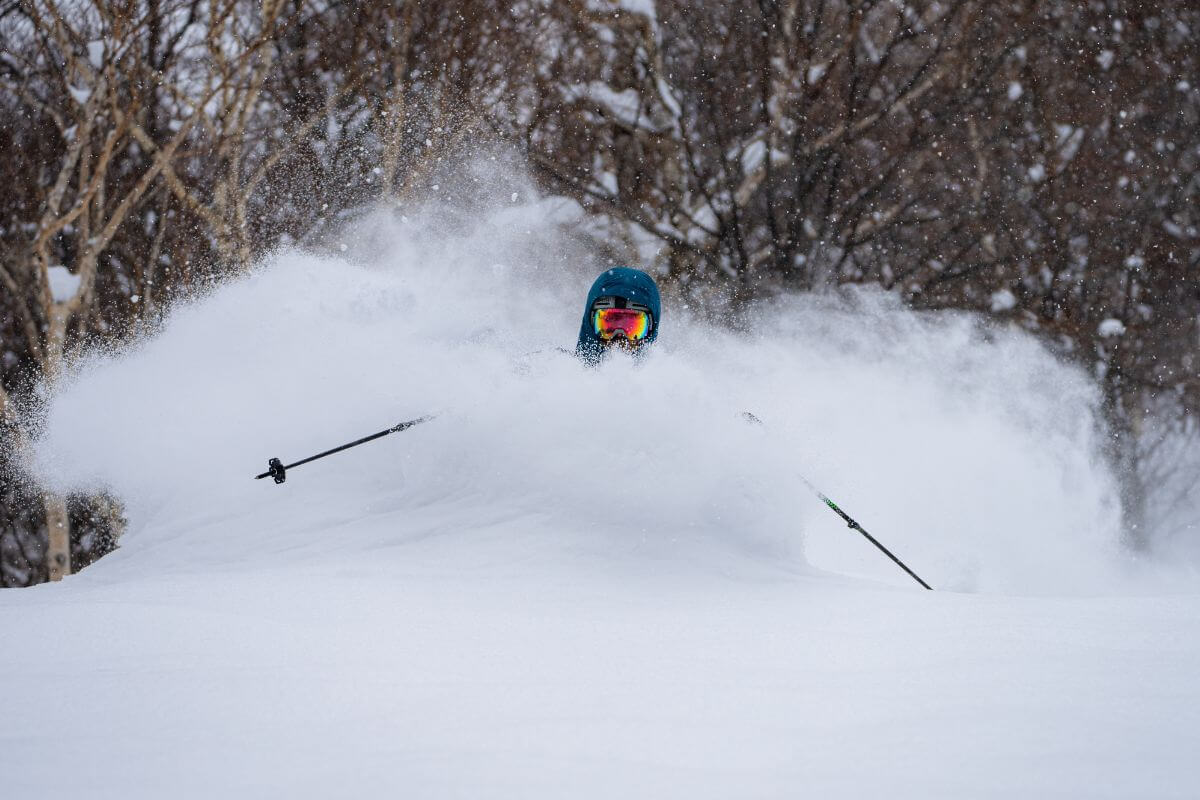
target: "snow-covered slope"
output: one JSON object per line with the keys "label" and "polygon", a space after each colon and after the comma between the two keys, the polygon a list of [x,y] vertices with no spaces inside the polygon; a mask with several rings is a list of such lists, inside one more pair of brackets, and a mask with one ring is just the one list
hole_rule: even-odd
{"label": "snow-covered slope", "polygon": [[[1121,552],[1114,483],[1096,455],[1095,395],[1086,381],[1018,333],[985,329],[966,317],[918,318],[879,296],[785,298],[764,306],[741,334],[696,319],[670,301],[657,350],[639,366],[622,359],[589,371],[555,348],[572,346],[584,293],[597,268],[554,237],[547,205],[495,213],[456,233],[372,219],[348,234],[345,259],[286,254],[176,313],[156,336],[123,353],[90,358],[48,404],[36,468],[66,486],[109,486],[127,501],[131,523],[121,550],[64,583],[0,595],[0,676],[8,690],[0,762],[7,797],[80,796],[731,797],[861,796],[944,797],[1195,797],[1200,723],[1200,602],[1195,583]],[[435,421],[296,470],[282,487],[250,479],[273,454],[288,461],[428,412]],[[940,590],[925,593],[808,494],[797,476],[808,476]]]}

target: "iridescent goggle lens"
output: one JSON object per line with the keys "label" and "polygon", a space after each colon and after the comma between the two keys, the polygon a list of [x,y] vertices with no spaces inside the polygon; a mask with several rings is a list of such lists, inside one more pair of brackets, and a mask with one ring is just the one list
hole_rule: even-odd
{"label": "iridescent goggle lens", "polygon": [[644,311],[630,309],[609,308],[595,310],[593,314],[594,331],[602,340],[612,340],[619,332],[623,332],[625,337],[631,341],[639,341],[645,338],[650,329],[650,315]]}

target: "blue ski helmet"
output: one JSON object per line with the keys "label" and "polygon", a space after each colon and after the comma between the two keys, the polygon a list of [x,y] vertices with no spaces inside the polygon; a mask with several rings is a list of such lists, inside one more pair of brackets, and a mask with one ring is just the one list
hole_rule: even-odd
{"label": "blue ski helmet", "polygon": [[615,267],[605,271],[594,281],[586,299],[576,351],[577,356],[590,364],[599,364],[605,349],[605,343],[595,331],[592,319],[593,310],[598,299],[604,297],[612,297],[645,307],[651,316],[651,327],[643,340],[643,347],[656,341],[661,318],[661,301],[658,288],[653,278],[646,272],[626,267]]}

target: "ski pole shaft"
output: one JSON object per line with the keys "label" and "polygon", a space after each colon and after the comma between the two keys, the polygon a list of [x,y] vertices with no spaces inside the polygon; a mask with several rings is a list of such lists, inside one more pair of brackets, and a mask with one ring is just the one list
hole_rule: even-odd
{"label": "ski pole shaft", "polygon": [[[850,528],[860,533],[871,543],[902,569],[925,589],[932,591],[932,587],[922,579],[881,543],[870,534],[855,520],[846,513],[834,502],[804,477],[799,475],[801,481],[826,505],[841,517]],[[763,425],[763,421],[751,412],[743,412],[742,417],[753,424]]]}
{"label": "ski pole shaft", "polygon": [[255,480],[272,477],[277,485],[286,481],[286,471],[299,466],[374,440],[393,433],[403,431],[423,422],[430,420],[433,416],[427,416],[399,423],[390,428],[322,452],[284,466],[278,458],[270,458],[268,471],[255,476]]}
{"label": "ski pole shaft", "polygon": [[801,478],[804,482],[823,502],[843,519],[850,528],[858,532],[896,564],[924,588],[932,591],[932,587],[923,580],[887,548],[862,527],[859,523],[842,510],[839,506],[805,479]]}

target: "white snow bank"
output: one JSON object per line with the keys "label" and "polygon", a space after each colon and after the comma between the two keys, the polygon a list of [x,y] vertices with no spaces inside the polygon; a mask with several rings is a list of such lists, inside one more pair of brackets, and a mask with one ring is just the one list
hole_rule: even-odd
{"label": "white snow bank", "polygon": [[[582,558],[567,562],[529,539],[528,524],[499,521],[472,532],[450,526],[437,537],[399,542],[408,514],[376,511],[324,530],[327,537],[376,542],[369,551],[328,550],[320,560],[249,563],[244,568],[113,579],[102,564],[54,587],[0,594],[0,622],[6,646],[0,676],[10,688],[1,760],[7,797],[172,798],[250,797],[729,798],[838,798],[1192,797],[1200,713],[1193,686],[1200,663],[1200,616],[1195,598],[1011,599],[879,588],[777,574],[697,576],[667,562]],[[245,533],[273,526],[264,514]]]}

